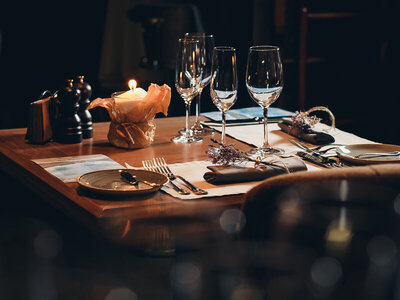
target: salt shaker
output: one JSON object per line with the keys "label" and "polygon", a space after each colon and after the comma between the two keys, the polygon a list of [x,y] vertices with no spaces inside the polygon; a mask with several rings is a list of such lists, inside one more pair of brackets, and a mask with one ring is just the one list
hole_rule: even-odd
{"label": "salt shaker", "polygon": [[92,88],[88,83],[84,81],[84,76],[77,76],[74,86],[80,91],[80,97],[78,114],[80,118],[80,124],[82,128],[82,135],[83,139],[87,139],[92,137],[93,135],[92,121],[92,117],[90,113],[87,108],[90,103],[90,98],[92,94]]}
{"label": "salt shaker", "polygon": [[82,129],[80,123],[80,118],[77,112],[79,108],[80,95],[80,91],[73,84],[73,79],[68,79],[65,86],[57,92],[58,112],[58,116],[56,121],[56,125],[55,140],[62,143],[78,143],[82,141]]}

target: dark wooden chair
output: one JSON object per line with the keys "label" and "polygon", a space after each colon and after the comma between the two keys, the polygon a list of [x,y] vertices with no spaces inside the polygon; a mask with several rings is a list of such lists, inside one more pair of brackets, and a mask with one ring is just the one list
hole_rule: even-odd
{"label": "dark wooden chair", "polygon": [[311,5],[311,1],[299,8],[297,53],[294,57],[297,73],[297,109],[306,110],[319,105],[328,107],[335,115],[338,127],[375,139],[371,126],[371,120],[378,116],[371,108],[382,95],[382,91],[370,87],[385,85],[385,75],[382,70],[387,44],[387,27],[385,20],[388,5],[385,0],[371,0],[362,5],[333,4],[329,7],[318,7]]}
{"label": "dark wooden chair", "polygon": [[[390,299],[389,295],[395,291],[395,279],[397,271],[386,277],[370,271],[379,262],[374,260],[383,255],[386,261],[378,267],[389,271],[396,259],[396,246],[399,240],[397,230],[399,224],[400,202],[400,164],[390,164],[325,170],[282,175],[265,180],[247,193],[240,224],[245,224],[240,234],[240,246],[247,249],[247,260],[255,263],[252,267],[256,283],[261,282],[260,278],[266,280],[258,286],[265,294],[276,296],[270,299],[294,299],[311,299],[316,293],[329,294],[330,299],[345,298]],[[282,279],[273,284],[265,284],[272,274]],[[323,274],[333,274],[337,274],[325,282]]]}
{"label": "dark wooden chair", "polygon": [[[308,64],[326,62],[329,58],[323,53],[319,53],[319,55],[310,56],[308,53],[309,35],[309,27],[314,25],[317,26],[322,22],[326,23],[338,20],[345,19],[349,20],[349,23],[355,23],[368,16],[363,12],[309,12],[308,7],[302,6],[300,14],[299,39],[298,56],[298,108],[304,110],[307,106],[306,99],[307,95],[306,91],[307,77],[307,68]],[[333,41],[334,43],[338,41]]]}
{"label": "dark wooden chair", "polygon": [[[365,70],[368,63],[369,72],[373,60],[375,71],[382,61],[386,45],[384,14],[388,6],[387,0],[354,1],[350,2],[343,1],[285,0],[270,0],[266,1],[256,0],[254,4],[253,37],[253,44],[274,44],[280,46],[282,55],[285,73],[285,88],[282,96],[276,105],[282,105],[291,110],[303,110],[319,105],[331,107],[344,116],[348,107],[338,102],[343,98],[343,102],[352,103],[352,99],[357,95],[361,98],[372,95],[362,91],[366,74]],[[332,90],[338,75],[338,69],[344,65],[352,70],[343,75],[344,78],[352,72],[353,77],[359,81],[352,87],[344,83],[342,87],[354,92],[354,96],[344,90],[345,97],[335,97],[341,92]],[[341,50],[337,45],[343,45]],[[356,89],[361,92],[356,95]],[[343,49],[348,52],[347,57]]]}

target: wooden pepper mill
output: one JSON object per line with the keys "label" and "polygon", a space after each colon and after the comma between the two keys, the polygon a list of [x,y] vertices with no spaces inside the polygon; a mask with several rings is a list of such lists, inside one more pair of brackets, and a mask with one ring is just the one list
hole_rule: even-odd
{"label": "wooden pepper mill", "polygon": [[92,94],[92,88],[88,83],[84,81],[84,76],[76,76],[75,86],[80,92],[80,97],[78,114],[80,118],[80,124],[82,128],[82,135],[83,139],[91,138],[93,135],[92,121],[92,117],[90,113],[87,108],[90,103],[90,98]]}
{"label": "wooden pepper mill", "polygon": [[56,122],[56,127],[55,140],[62,143],[78,143],[82,141],[82,129],[80,125],[80,119],[77,113],[79,108],[80,95],[80,91],[73,85],[73,80],[69,78],[66,82],[66,86],[57,92],[58,110],[59,108],[58,116]]}

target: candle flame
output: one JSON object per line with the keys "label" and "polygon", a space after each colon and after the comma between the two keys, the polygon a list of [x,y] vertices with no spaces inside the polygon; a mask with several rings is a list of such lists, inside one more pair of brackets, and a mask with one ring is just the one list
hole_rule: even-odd
{"label": "candle flame", "polygon": [[132,79],[133,80],[129,80],[128,85],[132,92],[134,92],[135,88],[136,88],[137,84],[136,80]]}

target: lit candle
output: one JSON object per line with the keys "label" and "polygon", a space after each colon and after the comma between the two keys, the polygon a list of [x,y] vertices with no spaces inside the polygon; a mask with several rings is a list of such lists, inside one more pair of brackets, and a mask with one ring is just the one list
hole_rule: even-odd
{"label": "lit candle", "polygon": [[125,92],[116,93],[113,97],[114,103],[114,108],[120,112],[118,113],[124,114],[128,114],[129,112],[130,111],[142,103],[139,103],[146,97],[147,93],[144,89],[136,87],[136,81],[132,79],[133,80],[130,80],[128,84],[130,88],[131,89]]}
{"label": "lit candle", "polygon": [[114,98],[115,102],[137,101],[139,101],[143,99],[147,94],[147,92],[143,89],[139,87],[139,88],[136,87],[137,83],[136,81],[132,79],[128,83],[130,90],[127,91],[118,95]]}

